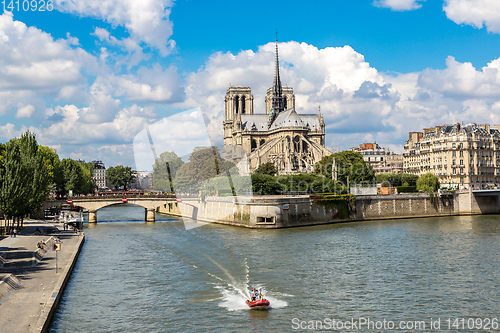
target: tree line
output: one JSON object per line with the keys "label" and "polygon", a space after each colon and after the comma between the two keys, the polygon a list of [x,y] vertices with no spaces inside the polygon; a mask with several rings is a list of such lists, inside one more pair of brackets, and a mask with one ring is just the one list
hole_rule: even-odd
{"label": "tree line", "polygon": [[15,138],[5,143],[0,143],[0,209],[4,214],[7,227],[10,220],[22,223],[24,216],[34,213],[42,207],[44,201],[52,194],[56,196],[68,195],[71,190],[73,194],[85,194],[93,192],[95,186],[92,176],[93,167],[92,163],[85,163],[67,158],[61,160],[55,151],[46,146],[39,145],[34,134],[28,131],[19,138]]}
{"label": "tree line", "polygon": [[238,175],[238,170],[232,162],[224,161],[217,147],[196,147],[185,162],[173,152],[165,152],[160,155],[153,167],[153,189],[171,193],[186,192],[207,195],[229,195],[251,193],[267,195],[274,194],[305,193],[311,194],[326,193],[347,194],[351,186],[374,186],[378,183],[384,186],[394,186],[403,191],[436,191],[439,187],[439,181],[437,177],[431,174],[420,177],[412,174],[383,174],[375,175],[372,167],[363,160],[363,156],[359,152],[347,151],[338,152],[325,157],[315,164],[313,173],[301,173],[289,175],[277,175],[277,170],[272,162],[262,164],[250,177]]}

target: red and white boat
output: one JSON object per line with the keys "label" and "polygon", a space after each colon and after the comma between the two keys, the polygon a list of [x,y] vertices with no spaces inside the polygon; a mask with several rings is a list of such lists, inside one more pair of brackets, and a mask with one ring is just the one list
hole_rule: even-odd
{"label": "red and white boat", "polygon": [[247,300],[246,303],[250,308],[255,309],[267,309],[270,304],[270,302],[269,301],[265,299],[260,299],[262,300],[257,300],[253,301]]}

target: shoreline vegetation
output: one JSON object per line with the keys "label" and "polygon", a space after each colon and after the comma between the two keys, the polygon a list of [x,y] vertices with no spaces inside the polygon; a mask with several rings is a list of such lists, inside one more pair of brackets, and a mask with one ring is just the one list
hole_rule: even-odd
{"label": "shoreline vegetation", "polygon": [[[238,167],[234,163],[222,158],[218,147],[195,147],[185,162],[173,152],[162,152],[153,166],[153,190],[169,194],[181,193],[199,196],[202,201],[208,196],[226,196],[247,194],[260,195],[273,195],[308,194],[313,196],[313,200],[330,201],[343,201],[352,206],[350,187],[397,186],[399,192],[436,191],[440,185],[436,176],[429,174],[420,177],[408,174],[387,174],[375,175],[371,166],[366,163],[360,153],[351,151],[342,151],[325,157],[315,164],[313,173],[303,173],[279,175],[273,163],[264,163],[249,176],[240,175]],[[3,214],[3,220],[0,226],[0,234],[9,233],[12,228],[22,229],[24,218],[38,211],[49,197],[58,198],[72,197],[82,195],[96,195],[97,187],[93,178],[93,163],[74,160],[67,158],[61,160],[54,150],[46,146],[39,145],[34,134],[28,131],[19,138],[0,144],[0,210]],[[112,181],[116,190],[127,191],[127,186],[135,181],[134,172],[130,167],[119,166],[107,168],[108,180]]]}

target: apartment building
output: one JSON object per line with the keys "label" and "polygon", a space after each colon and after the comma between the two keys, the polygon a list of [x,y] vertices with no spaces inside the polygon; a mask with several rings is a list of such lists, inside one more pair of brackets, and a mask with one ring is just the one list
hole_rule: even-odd
{"label": "apartment building", "polygon": [[405,173],[420,175],[430,172],[439,177],[442,188],[482,188],[500,183],[500,126],[491,127],[487,124],[478,125],[474,123],[465,125],[458,123],[453,125],[443,125],[425,129],[421,132],[409,132],[409,139],[405,142],[403,158],[403,169]]}
{"label": "apartment building", "polygon": [[93,178],[98,189],[106,188],[107,186],[106,170],[105,166],[103,162],[99,160],[94,160],[96,161],[92,161],[93,165]]}
{"label": "apartment building", "polygon": [[388,149],[380,147],[377,143],[364,143],[350,149],[352,151],[359,152],[363,156],[363,160],[373,168],[375,174],[388,173],[403,173],[403,159],[402,155],[391,153]]}

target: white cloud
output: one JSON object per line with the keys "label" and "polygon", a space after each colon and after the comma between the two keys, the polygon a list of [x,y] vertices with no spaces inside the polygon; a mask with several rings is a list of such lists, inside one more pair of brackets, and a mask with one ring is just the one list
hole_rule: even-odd
{"label": "white cloud", "polygon": [[143,42],[154,48],[158,49],[163,56],[168,55],[175,46],[175,42],[169,38],[173,35],[173,24],[169,19],[170,9],[173,5],[173,0],[147,0],[141,1],[129,0],[54,0],[55,8],[60,11],[67,12],[83,16],[92,17],[105,20],[112,25],[125,27],[129,31],[132,40],[138,43]]}
{"label": "white cloud", "polygon": [[0,126],[0,140],[3,142],[7,141],[15,137],[19,137],[22,132],[22,130],[18,130],[16,129],[14,124],[10,123],[5,124],[7,125]]}
{"label": "white cloud", "polygon": [[486,25],[489,32],[500,33],[500,2],[497,0],[444,0],[445,2],[443,8],[448,18],[458,24],[467,24],[479,29]]}
{"label": "white cloud", "polygon": [[446,59],[447,68],[443,70],[433,70],[429,69],[425,70],[420,74],[419,81],[420,86],[434,92],[438,92],[446,96],[453,97],[458,99],[479,98],[497,98],[500,94],[500,58],[493,61],[479,71],[474,68],[471,63],[460,63],[450,56]]}
{"label": "white cloud", "polygon": [[5,97],[0,108],[0,114],[8,113],[9,108],[15,107],[19,104],[34,104],[40,107],[41,100],[46,96],[73,97],[76,92],[80,90],[86,81],[82,71],[96,72],[97,64],[94,58],[82,49],[73,47],[76,42],[74,38],[54,40],[50,35],[34,27],[28,27],[22,22],[14,20],[11,12],[4,12],[0,17],[0,96]]}
{"label": "white cloud", "polygon": [[[379,73],[366,62],[363,56],[348,46],[335,48],[331,47],[320,49],[305,43],[290,42],[279,44],[280,64],[280,71],[282,83],[294,88],[297,111],[301,113],[316,113],[320,104],[326,121],[330,126],[329,132],[357,133],[368,130],[375,131],[385,131],[393,127],[387,120],[399,98],[397,91],[384,80],[384,76]],[[196,106],[210,115],[209,132],[213,141],[220,141],[222,136],[222,122],[224,118],[224,95],[230,83],[233,85],[250,86],[254,95],[254,113],[264,113],[264,99],[266,91],[273,84],[275,43],[270,43],[260,47],[257,52],[243,51],[235,55],[228,53],[217,53],[211,56],[204,68],[190,75],[187,80],[186,92],[187,98],[185,104]]]}
{"label": "white cloud", "polygon": [[414,10],[422,7],[421,1],[422,2],[427,1],[425,0],[374,0],[373,4],[378,7],[390,8],[391,10],[396,11],[405,11]]}
{"label": "white cloud", "polygon": [[112,76],[108,77],[108,83],[113,86],[117,96],[122,96],[127,100],[147,102],[164,103],[181,102],[184,98],[184,93],[179,76],[175,67],[171,67],[164,69],[159,65],[155,65],[151,68],[142,67],[138,70],[136,75],[132,75]]}
{"label": "white cloud", "polygon": [[[499,122],[500,117],[495,116],[500,108],[499,98],[500,94],[500,59],[494,60],[482,69],[475,69],[470,63],[459,63],[452,57],[447,58],[447,68],[440,70],[427,70],[415,73],[387,75],[379,72],[365,61],[364,57],[349,46],[320,49],[305,43],[288,42],[279,44],[280,62],[280,71],[282,83],[294,88],[297,110],[301,113],[316,113],[319,104],[327,126],[326,145],[347,148],[361,144],[360,140],[371,138],[393,150],[400,151],[410,132],[436,125],[460,121],[469,122]],[[224,96],[229,84],[251,87],[254,95],[254,113],[264,113],[264,95],[272,83],[274,72],[274,44],[270,43],[260,47],[256,52],[245,50],[237,54],[225,53],[215,53],[208,60],[203,68],[188,76],[186,90],[186,101],[181,104],[198,107],[210,117],[208,128],[212,140],[220,143],[222,139],[222,122],[224,118]]]}
{"label": "white cloud", "polygon": [[16,115],[16,118],[30,118],[33,114],[35,110],[35,108],[33,105],[29,104],[22,107],[18,108]]}
{"label": "white cloud", "polygon": [[67,105],[63,106],[58,106],[53,109],[48,109],[46,113],[47,118],[57,119],[51,125],[33,130],[39,134],[40,140],[46,144],[58,144],[63,142],[67,145],[81,145],[101,143],[106,145],[130,143],[136,133],[143,129],[149,122],[156,120],[150,118],[149,111],[135,105],[125,108],[119,110],[114,117],[97,123],[89,122],[83,118],[88,117],[88,107],[80,108],[74,105]]}

